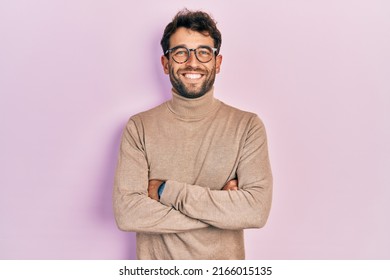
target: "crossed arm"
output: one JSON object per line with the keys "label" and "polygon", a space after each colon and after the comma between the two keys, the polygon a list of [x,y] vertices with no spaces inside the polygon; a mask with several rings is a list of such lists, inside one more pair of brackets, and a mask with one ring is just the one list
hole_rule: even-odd
{"label": "crossed arm", "polygon": [[192,185],[182,182],[167,180],[163,194],[159,200],[157,191],[162,181],[149,179],[147,158],[142,143],[142,125],[137,125],[131,120],[123,133],[119,159],[116,172],[113,198],[114,202],[114,213],[118,227],[125,231],[161,233],[175,233],[199,229],[211,226],[223,229],[229,229],[234,230],[248,228],[258,228],[264,225],[268,217],[271,203],[272,191],[272,177],[269,163],[266,139],[264,128],[260,120],[256,118],[252,123],[245,141],[236,172],[238,180],[231,180],[220,190],[214,190],[200,186]]}
{"label": "crossed arm", "polygon": [[[155,179],[151,179],[153,180],[149,180],[148,189],[148,196],[152,199],[159,201],[158,189],[164,181]],[[221,190],[227,190],[225,191],[232,190],[230,191],[237,190],[238,190],[238,181],[237,179],[233,179],[229,181],[228,181]]]}

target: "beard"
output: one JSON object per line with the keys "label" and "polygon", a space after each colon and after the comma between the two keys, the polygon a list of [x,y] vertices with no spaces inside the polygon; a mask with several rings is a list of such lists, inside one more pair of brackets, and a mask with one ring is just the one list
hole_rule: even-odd
{"label": "beard", "polygon": [[[174,90],[180,95],[186,98],[194,99],[202,96],[206,94],[212,87],[214,83],[216,74],[216,69],[215,64],[210,71],[197,68],[194,68],[190,66],[175,72],[174,67],[170,66],[169,74],[170,80]],[[186,71],[190,71],[199,73],[205,76],[205,79],[200,86],[195,87],[195,86],[191,84],[187,85],[181,80],[181,73]]]}

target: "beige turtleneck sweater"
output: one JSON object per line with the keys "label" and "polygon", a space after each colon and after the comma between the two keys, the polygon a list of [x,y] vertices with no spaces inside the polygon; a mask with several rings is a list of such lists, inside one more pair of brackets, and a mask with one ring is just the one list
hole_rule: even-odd
{"label": "beige turtleneck sweater", "polygon": [[[143,259],[245,259],[243,232],[244,228],[261,228],[266,222],[270,210],[272,191],[272,178],[268,155],[266,133],[263,123],[255,114],[242,111],[227,105],[214,98],[212,90],[198,99],[187,99],[174,93],[172,99],[150,110],[131,117],[123,133],[115,179],[113,198],[115,217],[120,230],[137,232],[137,258]],[[159,202],[148,197],[148,182],[151,178],[166,181],[166,185]],[[226,182],[237,177],[240,190],[234,191],[221,190]]]}

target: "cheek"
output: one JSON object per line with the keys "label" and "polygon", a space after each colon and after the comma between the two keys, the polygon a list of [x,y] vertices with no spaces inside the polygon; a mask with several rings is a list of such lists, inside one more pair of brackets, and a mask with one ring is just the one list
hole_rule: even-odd
{"label": "cheek", "polygon": [[178,72],[177,71],[177,70],[174,65],[173,63],[169,63],[168,66],[169,72],[174,73]]}
{"label": "cheek", "polygon": [[207,67],[208,76],[209,75],[215,74],[213,73],[215,72],[217,73],[219,71],[215,64],[211,64],[211,65]]}
{"label": "cheek", "polygon": [[168,70],[169,74],[176,76],[176,69],[171,65],[169,65]]}

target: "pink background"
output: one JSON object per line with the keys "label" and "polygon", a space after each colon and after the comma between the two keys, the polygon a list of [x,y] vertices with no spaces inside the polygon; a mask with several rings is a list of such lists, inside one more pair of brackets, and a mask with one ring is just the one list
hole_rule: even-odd
{"label": "pink background", "polygon": [[160,39],[163,29],[177,11],[183,7],[204,9],[214,15],[223,34],[222,52],[224,60],[216,82],[216,96],[224,102],[258,114],[266,124],[274,179],[274,200],[269,222],[262,230],[246,230],[247,259],[390,259],[390,253],[390,126],[390,3],[384,0],[272,1],[101,1],[1,0],[0,5],[0,150],[0,259],[126,259],[135,257],[135,234],[120,232],[114,222],[111,203],[112,185],[121,131],[129,116],[159,104],[170,97],[170,83],[160,67]]}

